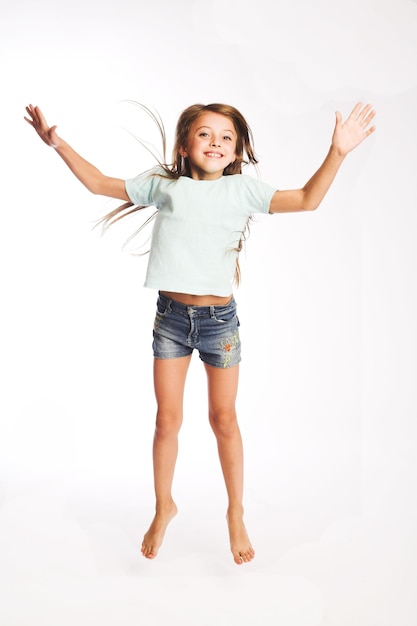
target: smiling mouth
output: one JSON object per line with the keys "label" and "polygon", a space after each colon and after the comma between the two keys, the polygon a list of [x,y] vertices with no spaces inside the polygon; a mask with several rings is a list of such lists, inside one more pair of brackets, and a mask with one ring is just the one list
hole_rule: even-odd
{"label": "smiling mouth", "polygon": [[206,151],[205,156],[212,158],[221,158],[224,156],[220,153],[214,152],[207,152]]}

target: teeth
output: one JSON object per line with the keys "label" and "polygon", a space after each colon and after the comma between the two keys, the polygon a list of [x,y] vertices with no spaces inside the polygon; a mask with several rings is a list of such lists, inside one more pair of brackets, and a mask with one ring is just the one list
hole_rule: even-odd
{"label": "teeth", "polygon": [[212,152],[209,152],[205,154],[207,155],[205,156],[217,158],[221,158],[222,156],[221,154]]}

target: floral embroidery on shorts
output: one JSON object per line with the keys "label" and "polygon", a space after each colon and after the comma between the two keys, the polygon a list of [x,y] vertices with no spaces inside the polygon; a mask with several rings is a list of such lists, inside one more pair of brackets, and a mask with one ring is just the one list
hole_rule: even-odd
{"label": "floral embroidery on shorts", "polygon": [[224,354],[224,359],[223,366],[224,368],[228,367],[232,359],[232,355],[238,344],[239,338],[238,331],[236,330],[233,336],[229,338],[222,339],[220,344]]}

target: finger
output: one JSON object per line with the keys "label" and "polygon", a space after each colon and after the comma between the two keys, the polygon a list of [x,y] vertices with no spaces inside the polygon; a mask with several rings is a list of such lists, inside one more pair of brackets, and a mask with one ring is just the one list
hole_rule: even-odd
{"label": "finger", "polygon": [[41,110],[36,106],[34,110],[35,110],[36,116],[40,123],[43,125],[47,126],[46,120]]}
{"label": "finger", "polygon": [[358,102],[353,109],[348,119],[356,119],[363,105],[363,103],[362,102]]}
{"label": "finger", "polygon": [[31,122],[34,127],[38,127],[39,125],[39,119],[35,109],[32,105],[29,105],[26,109],[27,112],[31,119]]}
{"label": "finger", "polygon": [[375,116],[376,115],[376,111],[374,110],[370,110],[362,122],[362,125],[367,126],[372,120]]}
{"label": "finger", "polygon": [[370,135],[376,130],[376,126],[374,125],[369,129],[365,131],[364,130],[363,137],[364,139],[368,137]]}
{"label": "finger", "polygon": [[38,132],[41,133],[46,133],[50,130],[47,122],[41,111],[38,107],[35,107],[34,112],[34,125]]}
{"label": "finger", "polygon": [[51,135],[56,132],[57,125],[55,125],[50,128],[49,129],[49,135]]}
{"label": "finger", "polygon": [[358,121],[363,124],[369,116],[370,113],[373,105],[367,104],[363,109],[358,116]]}
{"label": "finger", "polygon": [[[33,111],[31,107],[31,105],[27,106],[26,105],[25,109],[27,113],[33,121],[34,116]],[[26,117],[25,119],[27,119]]]}
{"label": "finger", "polygon": [[36,117],[33,111],[30,107],[31,107],[31,105],[26,107],[26,111],[29,117],[24,116],[24,119],[31,125],[36,128],[37,122]]}
{"label": "finger", "polygon": [[34,119],[35,119],[39,116],[37,116],[36,107],[34,107],[31,103],[26,109],[29,115]]}

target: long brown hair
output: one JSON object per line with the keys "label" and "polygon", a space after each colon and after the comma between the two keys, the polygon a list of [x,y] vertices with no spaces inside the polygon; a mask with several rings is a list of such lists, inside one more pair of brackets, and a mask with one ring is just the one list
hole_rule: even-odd
{"label": "long brown hair", "polygon": [[[188,107],[182,112],[177,121],[171,165],[166,163],[166,136],[164,126],[160,116],[141,103],[130,101],[150,116],[157,126],[161,135],[162,145],[162,162],[158,157],[156,151],[149,148],[149,144],[136,137],[140,144],[152,154],[162,168],[163,173],[153,175],[163,176],[172,179],[177,179],[182,176],[191,176],[188,157],[181,156],[181,151],[186,145],[192,124],[205,112],[212,112],[220,114],[230,119],[234,126],[237,135],[236,148],[236,160],[227,166],[223,172],[223,176],[242,174],[242,166],[249,164],[256,166],[258,162],[255,154],[253,137],[251,129],[242,114],[233,106],[221,103],[203,104],[195,104]],[[97,224],[102,226],[103,232],[109,227],[121,219],[149,206],[147,205],[135,205],[131,202],[127,202],[101,217]],[[238,255],[249,232],[249,220],[237,246],[232,250],[237,251],[235,280],[238,285],[240,281],[240,271]],[[156,211],[130,236],[126,243],[130,242],[147,225],[153,220],[157,213]]]}

